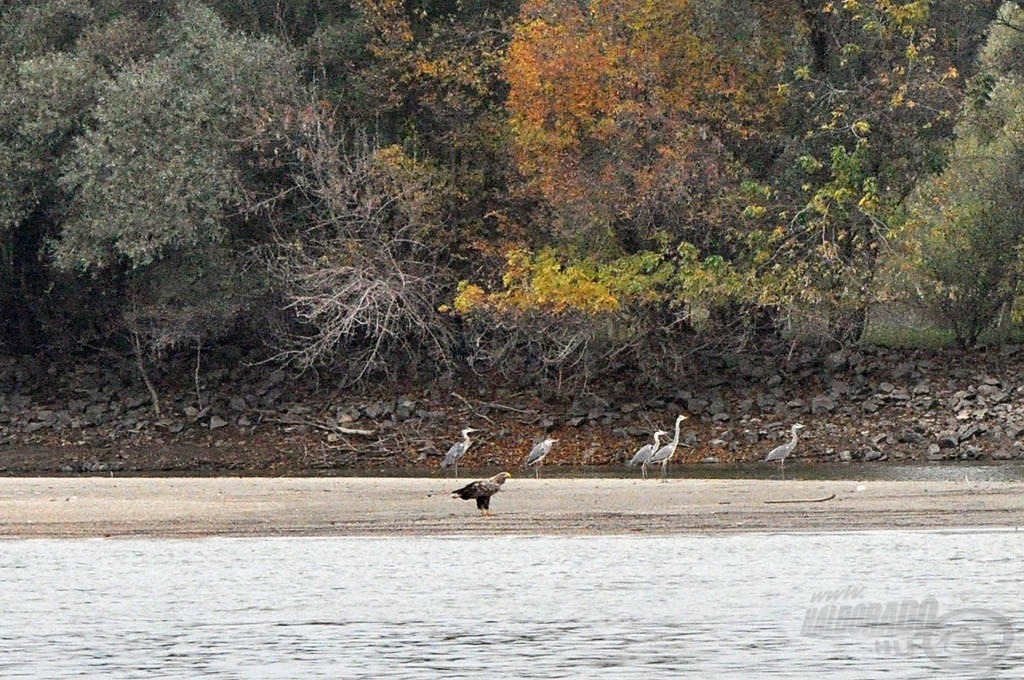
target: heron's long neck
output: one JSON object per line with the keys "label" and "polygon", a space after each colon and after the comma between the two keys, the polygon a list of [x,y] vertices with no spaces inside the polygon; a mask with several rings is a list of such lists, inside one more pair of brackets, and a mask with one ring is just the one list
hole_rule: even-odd
{"label": "heron's long neck", "polygon": [[675,447],[679,444],[681,422],[678,418],[675,424],[675,428],[674,437],[672,441],[672,446]]}
{"label": "heron's long neck", "polygon": [[470,447],[471,443],[470,437],[468,433],[464,435],[464,439],[463,441],[464,445],[464,449],[466,450]]}
{"label": "heron's long neck", "polygon": [[654,450],[656,450],[659,448],[660,440],[660,435],[655,433],[654,438]]}
{"label": "heron's long neck", "polygon": [[795,428],[791,431],[792,437],[790,444],[791,447],[795,447],[798,441],[798,432]]}

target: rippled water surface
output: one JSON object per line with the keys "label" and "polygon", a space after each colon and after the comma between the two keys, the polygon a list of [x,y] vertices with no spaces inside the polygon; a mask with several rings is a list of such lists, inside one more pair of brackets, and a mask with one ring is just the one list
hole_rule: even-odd
{"label": "rippled water surface", "polygon": [[154,540],[13,540],[0,542],[0,677],[219,678],[656,677],[866,678],[871,677],[1020,677],[1024,661],[1024,532],[888,532],[655,537],[333,538]]}

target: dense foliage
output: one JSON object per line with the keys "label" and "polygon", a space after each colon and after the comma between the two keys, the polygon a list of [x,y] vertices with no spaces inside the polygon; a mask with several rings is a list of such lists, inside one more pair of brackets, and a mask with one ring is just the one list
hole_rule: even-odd
{"label": "dense foliage", "polygon": [[1021,222],[1014,189],[1020,175],[1021,7],[991,0],[613,0],[353,1],[127,0],[3,0],[0,17],[0,349],[10,352],[89,352],[111,349],[134,355],[142,374],[168,352],[232,346],[253,359],[328,370],[348,381],[449,376],[464,369],[557,386],[628,370],[642,385],[680,373],[698,348],[775,350],[802,341],[829,347],[859,341],[872,304],[920,302],[970,346],[1019,297]]}

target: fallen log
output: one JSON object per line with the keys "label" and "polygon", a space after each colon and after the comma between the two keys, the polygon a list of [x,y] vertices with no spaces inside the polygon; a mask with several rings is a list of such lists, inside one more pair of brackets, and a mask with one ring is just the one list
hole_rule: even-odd
{"label": "fallen log", "polygon": [[831,495],[825,497],[808,499],[791,499],[769,500],[765,500],[764,503],[769,504],[800,503],[818,503],[832,500],[836,498],[836,494],[832,493]]}

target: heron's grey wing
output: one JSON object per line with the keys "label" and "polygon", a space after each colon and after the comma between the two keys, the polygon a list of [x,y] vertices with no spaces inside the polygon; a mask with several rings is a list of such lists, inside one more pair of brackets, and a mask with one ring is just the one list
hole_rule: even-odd
{"label": "heron's grey wing", "polygon": [[638,450],[628,464],[630,466],[635,466],[649,460],[654,449],[653,444],[646,444]]}
{"label": "heron's grey wing", "polygon": [[671,446],[667,445],[660,448],[650,456],[647,463],[653,463],[660,462],[669,456],[672,450]]}
{"label": "heron's grey wing", "polygon": [[454,464],[465,452],[465,447],[461,442],[455,444],[449,449],[442,462],[442,467],[447,467]]}
{"label": "heron's grey wing", "polygon": [[788,454],[789,450],[788,445],[781,445],[772,450],[766,457],[763,462],[778,460],[784,458]]}

